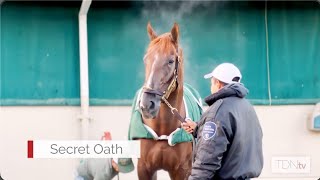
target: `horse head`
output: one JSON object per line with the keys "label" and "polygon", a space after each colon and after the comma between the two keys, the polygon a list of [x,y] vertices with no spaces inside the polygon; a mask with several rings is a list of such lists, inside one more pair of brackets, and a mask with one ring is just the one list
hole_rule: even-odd
{"label": "horse head", "polygon": [[156,118],[159,112],[161,102],[164,98],[168,99],[170,95],[178,88],[178,82],[182,82],[182,76],[180,71],[182,62],[182,53],[179,49],[178,43],[179,35],[179,26],[175,23],[172,28],[171,31],[158,36],[152,27],[148,22],[147,29],[150,40],[150,42],[144,57],[145,71],[145,80],[143,90],[140,101],[140,108],[142,112],[143,117],[147,119],[152,119]]}

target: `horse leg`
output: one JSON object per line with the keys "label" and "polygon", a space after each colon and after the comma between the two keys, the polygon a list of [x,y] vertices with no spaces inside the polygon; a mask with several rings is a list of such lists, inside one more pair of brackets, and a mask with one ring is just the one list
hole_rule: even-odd
{"label": "horse leg", "polygon": [[176,170],[169,171],[169,175],[171,179],[172,180],[187,180],[191,173],[191,163],[187,162],[183,164]]}
{"label": "horse leg", "polygon": [[138,176],[139,180],[156,180],[157,178],[157,173],[153,170],[148,169],[148,168],[145,163],[140,160],[138,160]]}
{"label": "horse leg", "polygon": [[190,175],[190,172],[182,170],[182,169],[177,170],[179,171],[175,171],[169,172],[169,177],[170,175],[171,180],[187,180]]}

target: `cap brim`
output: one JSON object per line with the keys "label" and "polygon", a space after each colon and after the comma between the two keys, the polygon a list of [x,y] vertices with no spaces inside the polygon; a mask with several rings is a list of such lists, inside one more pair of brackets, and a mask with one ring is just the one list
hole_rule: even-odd
{"label": "cap brim", "polygon": [[210,73],[203,76],[205,77],[203,78],[208,79],[213,77],[212,73]]}
{"label": "cap brim", "polygon": [[133,171],[134,170],[134,166],[133,162],[131,158],[123,158],[121,159],[125,161],[122,163],[121,164],[118,160],[117,166],[118,164],[119,172],[124,173],[128,173]]}
{"label": "cap brim", "polygon": [[131,164],[125,165],[126,166],[120,165],[118,163],[119,172],[124,173],[128,173],[133,171],[134,170],[134,166],[132,162]]}

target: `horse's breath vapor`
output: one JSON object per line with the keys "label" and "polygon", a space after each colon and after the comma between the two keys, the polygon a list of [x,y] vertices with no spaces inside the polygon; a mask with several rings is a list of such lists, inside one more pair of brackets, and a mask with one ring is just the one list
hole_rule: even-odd
{"label": "horse's breath vapor", "polygon": [[180,33],[181,35],[179,41],[180,46],[183,50],[184,58],[187,61],[184,61],[185,69],[185,77],[188,81],[190,83],[197,87],[198,82],[196,79],[189,77],[192,75],[187,72],[195,71],[200,71],[200,66],[196,64],[191,65],[188,60],[192,52],[190,46],[193,43],[191,37],[195,35],[188,35],[189,26],[188,28],[187,23],[184,24],[190,16],[197,14],[205,9],[207,10],[210,9],[210,12],[216,11],[218,6],[220,7],[225,2],[221,2],[199,1],[153,1],[143,2],[142,18],[147,20],[151,22],[154,26],[156,33],[160,34],[164,32],[172,26],[174,22],[178,23],[180,27]]}
{"label": "horse's breath vapor", "polygon": [[156,32],[163,32],[169,28],[171,27],[174,22],[178,22],[181,27],[180,21],[188,15],[190,15],[194,12],[196,8],[199,8],[209,6],[211,2],[207,1],[178,1],[180,2],[174,1],[146,1],[148,2],[144,2],[143,6],[142,15],[146,18],[152,21],[155,19],[159,21],[157,24]]}

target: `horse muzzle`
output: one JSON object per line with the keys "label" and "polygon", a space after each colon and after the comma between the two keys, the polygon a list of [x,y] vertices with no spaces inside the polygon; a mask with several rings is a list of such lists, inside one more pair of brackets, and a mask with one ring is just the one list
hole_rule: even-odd
{"label": "horse muzzle", "polygon": [[154,94],[147,93],[143,93],[139,104],[143,118],[148,119],[155,119],[158,114],[160,108],[160,104],[161,100],[160,97]]}

